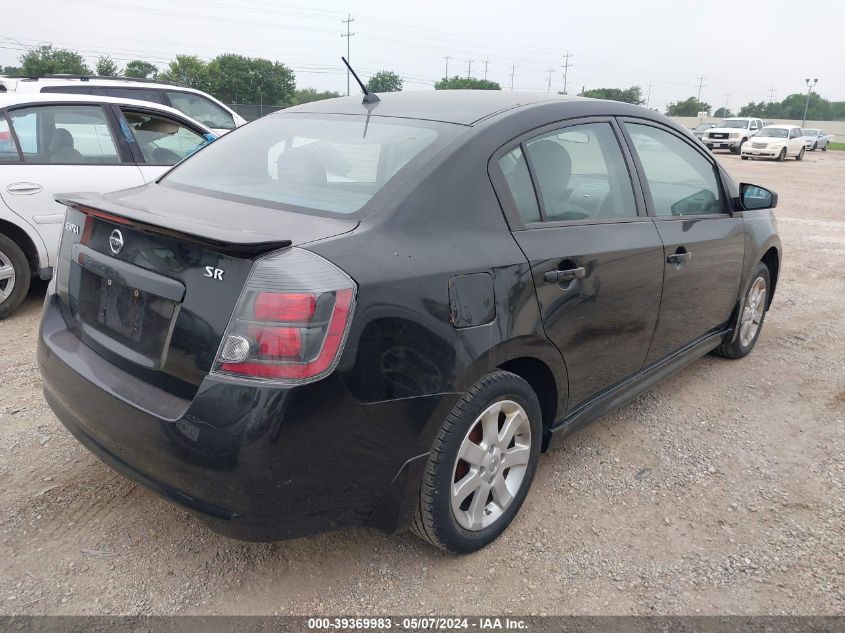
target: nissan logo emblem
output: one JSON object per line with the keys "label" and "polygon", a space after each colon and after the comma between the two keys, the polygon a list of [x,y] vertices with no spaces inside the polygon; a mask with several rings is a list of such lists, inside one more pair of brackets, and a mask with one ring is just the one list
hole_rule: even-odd
{"label": "nissan logo emblem", "polygon": [[116,229],[111,232],[109,239],[109,246],[112,253],[116,255],[120,252],[124,245],[124,240],[121,231]]}

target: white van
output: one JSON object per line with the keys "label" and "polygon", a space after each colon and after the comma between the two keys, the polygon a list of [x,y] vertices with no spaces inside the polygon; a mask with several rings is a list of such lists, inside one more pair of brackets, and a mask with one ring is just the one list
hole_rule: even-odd
{"label": "white van", "polygon": [[0,94],[54,93],[105,96],[146,101],[174,108],[209,127],[219,136],[247,122],[224,104],[204,92],[161,81],[119,77],[105,77],[78,75],[46,75],[41,77],[27,78],[0,77]]}

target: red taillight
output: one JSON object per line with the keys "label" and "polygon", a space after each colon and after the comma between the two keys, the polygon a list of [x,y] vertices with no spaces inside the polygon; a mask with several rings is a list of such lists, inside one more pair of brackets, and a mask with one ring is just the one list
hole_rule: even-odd
{"label": "red taillight", "polygon": [[259,260],[254,267],[225,335],[212,372],[250,378],[294,382],[317,379],[329,373],[338,361],[355,303],[355,284],[345,273],[326,260],[308,251],[292,248]]}
{"label": "red taillight", "polygon": [[254,319],[261,321],[294,322],[307,322],[313,317],[316,306],[316,296],[311,293],[284,293],[258,292],[255,298],[253,306]]}

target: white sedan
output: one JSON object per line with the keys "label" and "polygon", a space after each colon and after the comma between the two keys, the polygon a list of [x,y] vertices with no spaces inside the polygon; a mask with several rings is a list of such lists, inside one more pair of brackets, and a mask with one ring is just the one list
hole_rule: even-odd
{"label": "white sedan", "polygon": [[142,185],[155,179],[172,166],[216,138],[210,128],[169,107],[142,101],[108,97],[61,94],[18,94],[0,97],[0,319],[10,314],[25,297],[33,274],[48,280],[51,276],[64,223],[64,208],[54,201],[54,194],[73,191],[107,192]]}
{"label": "white sedan", "polygon": [[781,161],[788,157],[793,157],[797,160],[802,160],[806,150],[803,131],[800,127],[785,125],[772,125],[764,128],[748,142],[743,145],[741,151],[741,156],[743,160],[751,158],[766,158]]}

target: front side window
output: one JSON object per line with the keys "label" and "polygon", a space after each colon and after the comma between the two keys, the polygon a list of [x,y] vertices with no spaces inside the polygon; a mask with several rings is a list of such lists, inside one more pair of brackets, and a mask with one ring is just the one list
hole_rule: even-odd
{"label": "front side window", "polygon": [[144,159],[145,163],[157,165],[173,165],[191,154],[208,142],[203,136],[173,119],[148,113],[123,109],[123,114],[132,131]]}
{"label": "front side window", "polygon": [[24,162],[63,164],[115,164],[121,161],[105,114],[99,105],[56,105],[15,109],[9,112],[9,117],[20,144]]}
{"label": "front side window", "polygon": [[275,208],[330,214],[348,214],[357,212],[403,168],[418,156],[428,155],[457,135],[463,128],[451,124],[364,116],[271,115],[258,120],[234,134],[225,135],[166,175],[160,182],[163,186],[192,190],[207,195]]}
{"label": "front side window", "polygon": [[7,162],[17,162],[19,158],[18,152],[13,139],[7,122],[1,112],[0,115],[0,163]]}
{"label": "front side window", "polygon": [[553,221],[624,218],[637,215],[630,179],[620,147],[610,124],[602,122],[570,126],[532,139],[524,144],[533,170],[544,213],[544,220]]}
{"label": "front side window", "polygon": [[676,216],[720,213],[724,211],[718,182],[713,164],[687,143],[669,132],[645,124],[625,123],[643,167],[653,201],[656,216]]}
{"label": "front side window", "polygon": [[498,159],[499,166],[504,176],[521,217],[524,222],[531,222],[540,221],[541,217],[531,177],[520,145]]}
{"label": "front side window", "polygon": [[210,128],[231,130],[235,128],[234,119],[230,113],[208,99],[198,94],[173,91],[168,91],[167,95],[172,107],[201,122]]}

